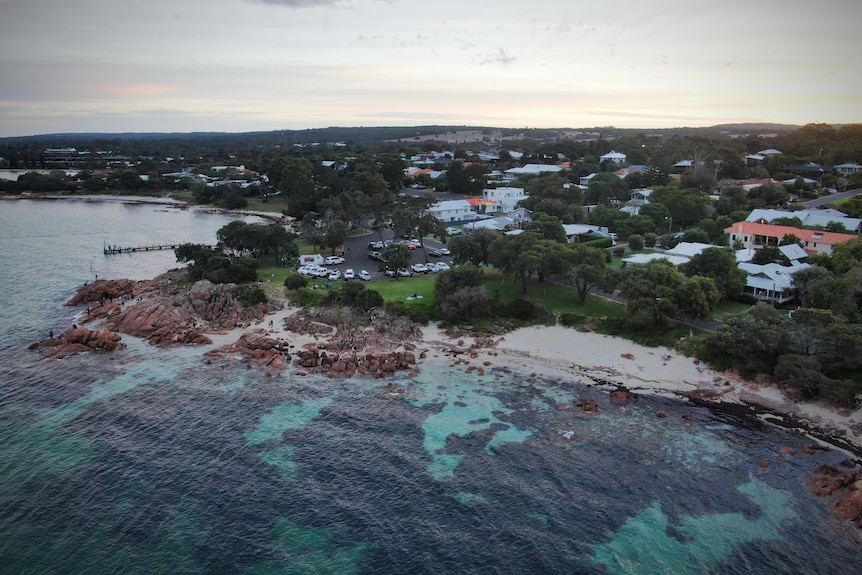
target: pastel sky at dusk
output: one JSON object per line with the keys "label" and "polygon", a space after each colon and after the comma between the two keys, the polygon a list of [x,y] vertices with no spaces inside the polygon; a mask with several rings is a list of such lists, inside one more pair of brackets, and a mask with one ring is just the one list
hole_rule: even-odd
{"label": "pastel sky at dusk", "polygon": [[0,0],[0,136],[71,132],[127,132],[248,131],[323,127],[446,124],[483,126],[572,128],[611,125],[636,128],[702,126],[733,122],[846,123],[862,121],[862,4],[856,0],[806,2],[731,0],[709,3],[674,0],[619,0],[603,2],[572,0],[437,0],[433,2],[393,0]]}

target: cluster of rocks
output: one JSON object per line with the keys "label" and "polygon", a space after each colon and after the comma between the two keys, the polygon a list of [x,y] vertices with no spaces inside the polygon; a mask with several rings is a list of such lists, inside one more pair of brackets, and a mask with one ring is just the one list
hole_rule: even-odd
{"label": "cluster of rocks", "polygon": [[281,371],[286,369],[291,358],[289,342],[280,338],[273,338],[267,335],[265,330],[259,329],[252,332],[246,332],[233,344],[208,352],[209,361],[216,357],[226,357],[232,354],[241,353],[246,360],[253,360],[260,369],[270,368]]}
{"label": "cluster of rocks", "polygon": [[313,347],[298,352],[297,358],[293,360],[294,365],[304,369],[296,374],[305,375],[315,371],[334,377],[339,376],[366,375],[379,378],[392,374],[400,370],[409,370],[415,375],[416,356],[412,352],[400,351],[361,354],[353,353],[329,353],[317,347]]}
{"label": "cluster of rocks", "polygon": [[[832,465],[823,465],[814,470],[814,474],[809,484],[814,495],[821,497],[826,497],[838,494],[831,506],[833,513],[842,520],[854,522],[857,528],[862,529],[862,472],[856,471],[843,471]],[[853,461],[846,461],[841,463],[849,467],[854,467]]]}
{"label": "cluster of rocks", "polygon": [[50,337],[30,345],[28,349],[39,349],[46,357],[57,358],[62,358],[81,353],[96,351],[111,351],[124,348],[124,344],[120,343],[121,336],[106,329],[92,330],[77,324],[66,330],[57,337]]}

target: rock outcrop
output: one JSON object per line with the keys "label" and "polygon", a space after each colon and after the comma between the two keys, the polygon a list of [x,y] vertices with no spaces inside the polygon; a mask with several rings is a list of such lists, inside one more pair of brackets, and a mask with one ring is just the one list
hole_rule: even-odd
{"label": "rock outcrop", "polygon": [[245,333],[233,344],[212,351],[207,354],[210,358],[224,358],[232,354],[241,353],[246,360],[252,359],[259,368],[271,368],[282,371],[286,369],[291,358],[288,342],[280,338],[276,339],[268,336],[263,329]]}
{"label": "rock outcrop", "polygon": [[51,337],[31,345],[28,349],[39,349],[46,357],[57,358],[68,357],[80,353],[99,351],[111,351],[124,348],[124,344],[120,343],[121,336],[106,329],[92,330],[80,325],[75,325],[65,331],[57,337]]}
{"label": "rock outcrop", "polygon": [[378,378],[394,373],[400,370],[412,370],[416,362],[415,354],[408,352],[394,352],[355,354],[357,353],[328,353],[315,347],[300,351],[294,361],[294,365],[303,368],[307,373],[313,370],[335,377],[339,376],[366,375]]}
{"label": "rock outcrop", "polygon": [[133,294],[134,290],[134,284],[131,280],[125,279],[117,280],[97,280],[91,284],[87,284],[78,290],[74,297],[65,304],[71,306],[87,303],[94,303],[109,302],[119,299],[124,296],[129,296]]}
{"label": "rock outcrop", "polygon": [[837,493],[838,495],[831,507],[836,516],[842,520],[854,522],[858,528],[862,529],[862,472],[842,471],[831,465],[823,465],[814,470],[814,474],[809,482],[812,492],[815,496],[824,497],[831,496]]}

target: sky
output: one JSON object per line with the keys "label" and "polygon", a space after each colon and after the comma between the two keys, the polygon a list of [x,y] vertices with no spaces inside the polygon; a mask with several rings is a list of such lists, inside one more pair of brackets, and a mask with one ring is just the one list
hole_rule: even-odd
{"label": "sky", "polygon": [[601,126],[640,128],[699,126],[743,122],[770,122],[790,124],[862,122],[862,4],[857,0],[783,1],[726,0],[708,3],[677,0],[492,0],[0,0],[0,137],[69,132],[121,132],[260,131],[338,126],[459,125],[517,128],[575,128]]}

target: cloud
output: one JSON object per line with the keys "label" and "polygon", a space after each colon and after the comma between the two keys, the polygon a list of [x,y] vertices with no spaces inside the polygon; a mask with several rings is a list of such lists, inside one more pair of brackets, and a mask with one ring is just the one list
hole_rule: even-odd
{"label": "cloud", "polygon": [[509,54],[505,48],[499,48],[496,52],[486,57],[478,63],[480,66],[489,65],[498,65],[506,67],[514,63],[517,59],[517,57]]}
{"label": "cloud", "polygon": [[279,6],[283,6],[291,8],[302,8],[322,6],[345,5],[352,3],[348,0],[246,0],[255,3]]}

